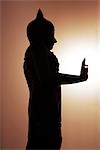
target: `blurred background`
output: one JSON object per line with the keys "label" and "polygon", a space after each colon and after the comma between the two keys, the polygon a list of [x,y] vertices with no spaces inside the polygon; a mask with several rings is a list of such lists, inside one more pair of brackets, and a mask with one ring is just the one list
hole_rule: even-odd
{"label": "blurred background", "polygon": [[5,0],[0,2],[0,31],[1,35],[0,40],[0,103],[0,145],[2,149],[16,149],[20,150],[24,149],[27,141],[28,119],[27,109],[28,107],[28,100],[29,94],[27,85],[24,77],[23,70],[24,55],[29,43],[27,39],[26,32],[26,28],[28,23],[33,19],[35,19],[36,14],[39,8],[41,8],[43,12],[45,17],[53,23],[55,27],[55,35],[57,42],[54,47],[53,51],[58,58],[60,65],[60,72],[70,74],[74,74],[79,75],[80,73],[81,63],[84,58],[86,58],[86,62],[89,67],[89,78],[86,82],[69,85],[62,85],[62,132],[63,138],[62,149],[69,150],[95,150],[100,149],[100,82],[100,17],[100,0],[78,0],[52,1],[54,0],[49,1],[45,0],[45,1],[40,0],[34,1],[35,0],[9,1]]}

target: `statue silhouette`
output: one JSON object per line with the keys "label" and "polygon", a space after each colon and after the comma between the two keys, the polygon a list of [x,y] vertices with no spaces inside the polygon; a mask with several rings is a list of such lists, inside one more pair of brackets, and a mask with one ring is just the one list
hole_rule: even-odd
{"label": "statue silhouette", "polygon": [[29,102],[28,111],[29,119],[28,140],[26,148],[27,150],[32,149],[54,149],[59,150],[61,146],[62,139],[61,132],[61,84],[70,84],[79,82],[86,81],[88,77],[88,71],[86,67],[85,66],[85,59],[83,60],[81,70],[80,76],[72,75],[65,74],[59,73],[59,63],[57,58],[51,50],[53,46],[57,41],[54,37],[54,27],[52,23],[44,18],[44,17],[41,10],[39,8],[36,19],[29,23],[27,27],[27,36],[29,40],[30,44],[26,51],[25,55],[24,66],[24,72],[27,82],[29,89]]}

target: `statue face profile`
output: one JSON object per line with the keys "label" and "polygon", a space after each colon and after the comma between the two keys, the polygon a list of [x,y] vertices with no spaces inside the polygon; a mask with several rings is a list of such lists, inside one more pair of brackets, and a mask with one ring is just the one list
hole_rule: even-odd
{"label": "statue face profile", "polygon": [[41,10],[39,9],[37,14],[36,19],[30,22],[27,27],[27,36],[30,43],[31,44],[38,44],[43,43],[49,50],[53,48],[54,43],[56,43],[57,42],[54,36],[54,25],[49,21],[45,19]]}
{"label": "statue face profile", "polygon": [[54,36],[54,33],[50,35],[45,39],[46,40],[44,41],[46,46],[50,51],[53,47],[54,43],[58,42],[57,41]]}

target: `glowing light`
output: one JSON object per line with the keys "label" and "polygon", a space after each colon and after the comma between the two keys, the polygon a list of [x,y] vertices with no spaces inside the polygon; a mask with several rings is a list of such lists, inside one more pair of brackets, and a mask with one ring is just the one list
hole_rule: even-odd
{"label": "glowing light", "polygon": [[86,58],[86,63],[88,66],[89,67],[88,72],[89,77],[87,82],[88,86],[86,87],[90,88],[93,87],[97,87],[100,82],[100,69],[97,68],[99,68],[100,60],[99,58],[100,54],[99,49],[98,51],[97,41],[95,37],[87,37],[89,38],[82,37],[84,38],[77,37],[79,38],[71,39],[66,39],[62,42],[62,46],[61,46],[63,51],[61,55],[59,56],[60,64],[60,72],[66,73],[69,74],[74,74],[78,75],[80,74],[81,64],[83,59]]}

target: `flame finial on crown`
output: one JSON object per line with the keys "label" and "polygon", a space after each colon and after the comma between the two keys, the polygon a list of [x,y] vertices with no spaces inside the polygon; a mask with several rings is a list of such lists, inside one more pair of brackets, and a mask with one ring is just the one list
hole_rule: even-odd
{"label": "flame finial on crown", "polygon": [[43,19],[44,17],[42,12],[40,8],[39,9],[37,13],[36,19]]}

